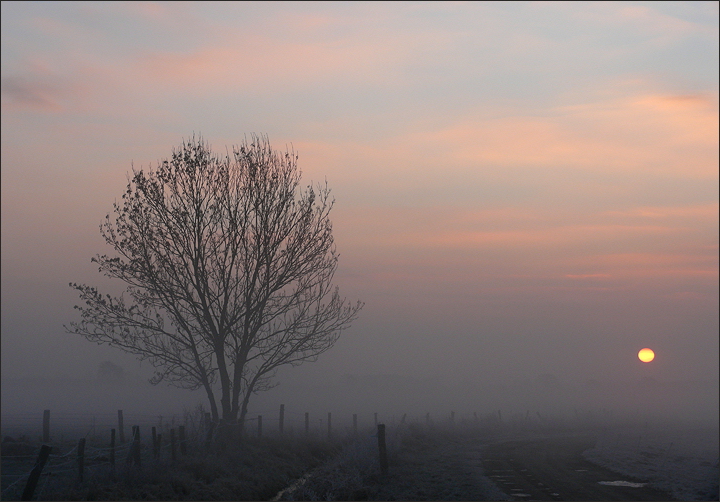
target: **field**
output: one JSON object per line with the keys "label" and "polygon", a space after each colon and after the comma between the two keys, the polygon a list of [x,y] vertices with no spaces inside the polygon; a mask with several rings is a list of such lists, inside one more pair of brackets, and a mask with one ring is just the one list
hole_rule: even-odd
{"label": "field", "polygon": [[[387,424],[388,474],[381,474],[378,458],[378,440],[375,427],[338,427],[329,439],[324,431],[266,430],[262,437],[248,429],[242,440],[225,441],[207,448],[200,414],[182,417],[187,431],[187,455],[181,454],[177,443],[174,461],[167,433],[176,424],[166,421],[154,425],[163,438],[155,455],[148,425],[141,425],[141,465],[132,462],[130,437],[115,449],[115,466],[110,464],[107,429],[96,423],[86,429],[83,480],[79,481],[77,441],[69,439],[84,431],[67,429],[50,443],[54,449],[34,492],[34,500],[466,500],[718,500],[718,428],[658,423],[632,424],[581,418],[569,421],[519,415],[502,420],[494,414],[431,422],[424,417],[399,419]],[[2,451],[2,499],[19,501],[39,449],[37,429],[23,436],[17,427],[6,427],[4,419]]]}

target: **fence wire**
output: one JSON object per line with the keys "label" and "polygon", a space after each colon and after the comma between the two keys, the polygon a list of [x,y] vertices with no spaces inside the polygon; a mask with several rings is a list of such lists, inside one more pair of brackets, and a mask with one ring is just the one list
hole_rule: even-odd
{"label": "fence wire", "polygon": [[[85,439],[83,471],[85,483],[92,478],[99,480],[111,473],[121,473],[135,467],[133,427],[139,426],[141,465],[169,465],[173,445],[170,439],[170,430],[175,429],[175,450],[177,458],[182,455],[178,426],[185,425],[184,445],[192,455],[205,451],[208,429],[204,410],[179,414],[162,415],[123,413],[123,431],[119,427],[117,413],[50,413],[50,441],[46,443],[54,448],[46,462],[35,490],[34,498],[50,497],[61,487],[77,483],[79,475],[78,450],[78,439]],[[31,414],[2,414],[2,488],[0,498],[6,500],[19,498],[33,470],[38,454],[29,451],[38,451],[43,431],[43,413]],[[283,408],[282,419],[285,436],[302,435],[307,424],[310,437],[328,437],[328,414],[300,412]],[[258,417],[262,417],[264,435],[277,436],[280,431],[281,412],[279,408],[254,410],[245,417],[244,434],[250,438],[257,436]],[[332,434],[334,440],[355,432],[351,415],[347,416],[331,414]],[[371,413],[357,417],[357,432],[362,435],[375,424],[388,417]],[[389,447],[398,442],[404,422],[401,422],[388,436]],[[162,438],[160,443],[153,447],[150,431],[154,427]],[[111,429],[115,429],[115,446],[110,446]],[[114,464],[109,460],[114,452]],[[4,455],[6,451],[19,454]]]}

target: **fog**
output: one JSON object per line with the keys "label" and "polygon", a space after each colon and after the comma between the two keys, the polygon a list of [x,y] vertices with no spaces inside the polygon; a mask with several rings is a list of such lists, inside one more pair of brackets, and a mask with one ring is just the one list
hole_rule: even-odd
{"label": "fog", "polygon": [[[415,420],[446,420],[453,411],[459,421],[498,414],[508,418],[522,416],[567,419],[582,417],[619,420],[673,420],[679,423],[718,422],[718,384],[712,373],[686,371],[696,378],[681,378],[681,370],[664,360],[661,350],[653,363],[640,363],[629,346],[620,363],[609,364],[607,373],[592,368],[593,358],[576,349],[563,351],[563,357],[580,359],[563,365],[552,360],[552,354],[537,347],[531,358],[533,344],[520,351],[511,338],[506,344],[485,340],[465,341],[465,347],[438,347],[430,354],[427,347],[408,346],[405,350],[381,337],[364,337],[356,326],[342,336],[336,347],[315,362],[281,369],[275,380],[277,387],[253,396],[247,418],[276,416],[281,403],[300,428],[300,417],[308,411],[315,420],[322,420],[330,411],[338,428],[348,424],[355,413],[365,425],[372,423],[376,412],[381,420],[398,420],[405,414]],[[146,380],[152,375],[150,366],[118,351],[89,344],[57,329],[52,335],[53,357],[38,349],[36,358],[29,356],[23,370],[7,371],[12,364],[3,362],[2,414],[6,417],[40,415],[45,408],[57,413],[84,416],[111,414],[122,408],[126,413],[167,417],[195,410],[198,404],[209,410],[205,392],[176,389],[163,383],[152,387]],[[527,364],[532,358],[548,357],[552,364]],[[588,371],[582,371],[583,357],[588,364]],[[630,370],[617,370],[624,363]],[[3,349],[5,358],[12,347]]]}
{"label": "fog", "polygon": [[[278,371],[276,388],[252,397],[248,417],[274,416],[282,403],[296,421],[308,411],[318,425],[330,411],[339,427],[356,413],[361,423],[402,418],[442,420],[454,411],[459,421],[488,416],[585,417],[718,422],[718,134],[717,3],[665,3],[295,3],[2,3],[1,366],[3,424],[42,416],[43,410],[87,417],[117,412],[170,416],[208,405],[205,393],[147,384],[152,368],[126,354],[67,333],[62,326],[78,320],[77,296],[67,283],[95,285],[102,292],[118,294],[125,286],[103,278],[90,258],[109,251],[97,228],[124,191],[131,168],[154,166],[194,133],[202,134],[219,153],[254,132],[267,134],[275,149],[295,148],[304,183],[327,181],[336,200],[330,219],[340,259],[334,281],[348,300],[366,302],[357,320],[318,361]],[[643,364],[636,356],[643,346],[655,350],[656,360]]]}
{"label": "fog", "polygon": [[[361,298],[367,303],[359,318],[317,362],[281,369],[275,379],[277,387],[252,397],[248,418],[261,414],[275,416],[280,405],[299,417],[306,412],[319,421],[330,411],[338,425],[358,414],[360,422],[371,423],[376,412],[383,420],[399,419],[404,414],[419,420],[446,418],[453,411],[460,420],[492,414],[571,418],[586,414],[615,418],[718,422],[717,311],[644,293],[615,298],[590,293],[577,299],[562,293],[551,298],[528,291],[484,291],[481,283],[474,292],[459,280],[453,293],[445,285],[403,284],[404,280],[369,280],[361,271],[367,260],[342,243],[342,217],[336,223],[342,255],[337,281],[345,294]],[[65,285],[71,280],[84,280],[115,292],[120,288],[98,275],[87,256],[55,256],[56,263],[76,263],[75,268],[38,277],[30,270],[13,268],[3,252],[2,303],[2,412],[5,418],[20,414],[40,416],[45,408],[57,413],[108,414],[122,408],[128,413],[169,416],[208,405],[204,392],[179,390],[163,383],[152,387],[147,381],[152,374],[149,364],[111,348],[95,345],[64,331],[62,325],[76,319],[74,293]],[[641,363],[636,352],[645,345],[655,349],[656,359],[650,363]],[[422,268],[415,270],[420,278],[433,272]],[[397,274],[413,272],[406,265]]]}

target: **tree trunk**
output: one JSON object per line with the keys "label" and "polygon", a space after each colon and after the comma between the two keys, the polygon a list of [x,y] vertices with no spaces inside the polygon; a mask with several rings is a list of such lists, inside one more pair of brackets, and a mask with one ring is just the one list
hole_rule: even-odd
{"label": "tree trunk", "polygon": [[207,378],[203,374],[202,380],[202,384],[206,391],[210,405],[211,412],[213,421],[216,422],[218,421],[218,411],[216,402],[212,388],[210,383]]}
{"label": "tree trunk", "polygon": [[212,419],[214,422],[218,422],[219,416],[217,405],[211,386],[209,384],[206,386],[206,390],[210,404]]}
{"label": "tree trunk", "polygon": [[216,351],[216,356],[218,364],[218,372],[220,376],[221,387],[222,397],[221,395],[222,420],[226,422],[230,419],[231,413],[231,381],[228,374],[227,367],[223,351],[221,346],[220,351]]}
{"label": "tree trunk", "polygon": [[250,391],[246,391],[243,397],[242,406],[240,412],[240,416],[239,421],[241,425],[241,428],[244,428],[245,419],[247,412],[250,395],[253,393]]}

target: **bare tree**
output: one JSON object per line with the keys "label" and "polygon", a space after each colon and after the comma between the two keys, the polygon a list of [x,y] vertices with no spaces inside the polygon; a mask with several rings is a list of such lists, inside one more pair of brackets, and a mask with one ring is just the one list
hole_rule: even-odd
{"label": "bare tree", "polygon": [[[331,284],[338,262],[329,215],[333,205],[327,185],[302,189],[295,151],[273,151],[266,137],[253,136],[223,156],[214,155],[202,138],[187,141],[153,171],[134,170],[124,195],[100,226],[101,234],[118,256],[98,255],[92,259],[104,275],[127,283],[126,293],[116,297],[101,294],[95,287],[71,283],[85,305],[74,307],[81,312],[81,320],[65,327],[68,332],[79,334],[94,342],[114,346],[151,362],[156,370],[151,383],[167,381],[182,388],[206,390],[214,421],[243,424],[251,394],[271,387],[278,367],[312,361],[335,344],[341,332],[355,319],[363,303],[349,304]],[[219,379],[221,416],[213,388]]]}

